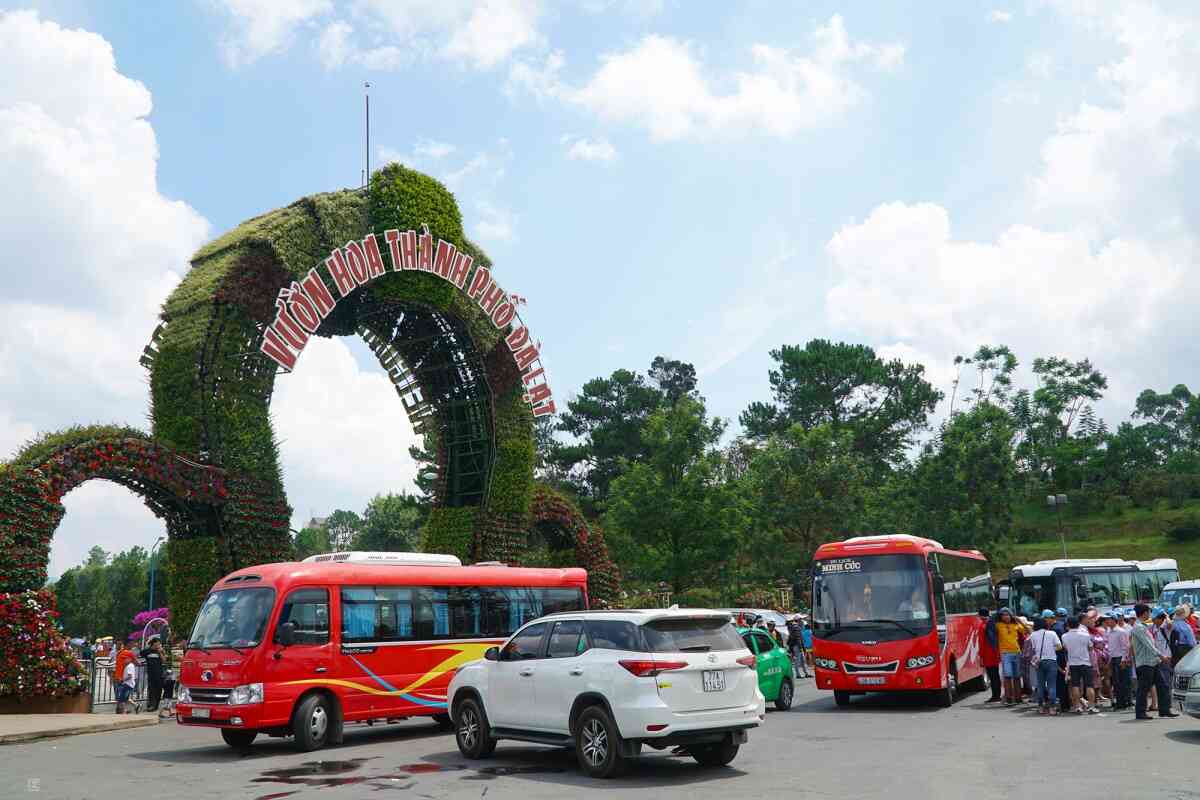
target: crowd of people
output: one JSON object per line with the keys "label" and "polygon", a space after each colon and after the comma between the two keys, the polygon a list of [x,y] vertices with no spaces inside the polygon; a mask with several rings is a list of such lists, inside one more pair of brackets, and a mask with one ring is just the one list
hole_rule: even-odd
{"label": "crowd of people", "polygon": [[990,679],[992,695],[986,702],[1014,706],[1032,700],[1041,715],[1098,713],[1106,705],[1113,710],[1127,709],[1133,704],[1137,720],[1152,720],[1155,710],[1160,718],[1179,716],[1171,710],[1171,684],[1173,667],[1196,645],[1200,622],[1191,605],[1185,604],[1169,609],[1142,602],[1129,609],[1100,613],[1094,605],[1070,616],[1065,608],[1043,610],[1034,620],[1016,616],[1007,606],[994,613],[981,608],[978,615],[985,620],[980,643],[981,659]]}
{"label": "crowd of people", "polygon": [[140,653],[135,653],[128,642],[122,643],[115,657],[110,675],[116,700],[116,714],[136,713],[138,708],[134,700],[137,687],[137,666],[145,667],[147,698],[147,712],[158,712],[165,699],[166,704],[160,711],[170,712],[175,682],[169,668],[171,656],[159,636],[152,636]]}

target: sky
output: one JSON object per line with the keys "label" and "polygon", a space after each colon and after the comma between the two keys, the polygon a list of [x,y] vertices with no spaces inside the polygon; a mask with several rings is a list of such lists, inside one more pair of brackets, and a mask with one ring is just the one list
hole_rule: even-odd
{"label": "sky", "polygon": [[[1197,194],[1200,93],[1200,9],[1188,2],[1073,0],[899,3],[467,0],[183,0],[171,3],[0,2],[0,246],[8,255],[0,272],[0,460],[37,432],[93,421],[148,425],[148,376],[136,362],[162,304],[200,245],[244,220],[315,192],[360,185],[364,166],[363,83],[371,83],[371,165],[397,160],[439,178],[457,195],[469,235],[488,250],[504,287],[529,299],[521,314],[538,335],[556,397],[566,400],[587,380],[622,367],[644,371],[657,354],[695,363],[711,412],[731,420],[752,400],[768,399],[769,350],[819,337],[869,344],[885,356],[923,363],[934,385],[949,390],[954,358],[985,343],[1010,345],[1026,367],[1037,356],[1089,357],[1110,379],[1099,411],[1115,428],[1143,388],[1197,387]],[[295,525],[338,507],[360,510],[374,493],[411,488],[411,430],[383,372],[359,341],[338,338],[309,344],[295,373],[278,381],[272,408]],[[127,489],[93,480],[65,497],[67,515],[52,544],[51,576],[81,560],[92,543],[113,551],[154,542],[165,529]]]}

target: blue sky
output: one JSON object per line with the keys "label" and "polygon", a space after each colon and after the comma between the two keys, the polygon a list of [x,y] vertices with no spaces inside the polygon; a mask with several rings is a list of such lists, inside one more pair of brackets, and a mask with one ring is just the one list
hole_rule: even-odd
{"label": "blue sky", "polygon": [[[530,299],[523,315],[543,341],[544,359],[559,397],[618,367],[643,369],[659,354],[695,362],[713,413],[729,418],[767,393],[768,349],[821,336],[869,343],[888,355],[925,363],[933,380],[945,389],[953,356],[986,342],[1011,344],[1026,364],[1038,355],[1089,356],[1111,377],[1103,412],[1115,425],[1145,386],[1195,385],[1195,207],[1185,191],[1196,174],[1196,126],[1200,97],[1199,17],[1188,3],[1070,1],[906,4],[636,2],[632,0],[440,2],[199,0],[175,3],[0,3],[0,70],[19,79],[0,89],[0,177],[16,189],[0,210],[0,244],[20,249],[69,227],[59,268],[29,280],[6,267],[0,347],[0,451],[11,451],[33,432],[91,420],[144,421],[145,377],[135,361],[161,302],[199,244],[245,219],[310,193],[358,184],[362,165],[362,83],[372,82],[372,163],[395,158],[443,179],[459,197],[468,231],[491,253],[504,287]],[[405,487],[413,468],[404,452],[411,435],[381,374],[361,345],[344,339],[307,350],[296,374],[282,381],[273,409],[282,438],[287,487],[298,521],[337,506],[361,508],[371,493]],[[112,549],[153,540],[163,529],[125,490],[89,484],[67,497],[68,517],[55,542],[53,573],[76,561],[94,539]],[[61,367],[41,335],[51,325],[74,352]],[[396,430],[394,442],[368,435],[379,424]]]}

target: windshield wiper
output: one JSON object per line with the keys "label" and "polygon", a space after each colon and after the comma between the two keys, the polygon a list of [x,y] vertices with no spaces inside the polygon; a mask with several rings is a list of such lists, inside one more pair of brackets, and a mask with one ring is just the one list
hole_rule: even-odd
{"label": "windshield wiper", "polygon": [[711,645],[694,645],[680,648],[679,652],[708,652],[712,650]]}
{"label": "windshield wiper", "polygon": [[240,648],[232,642],[213,642],[209,644],[212,647],[226,647],[230,649],[233,649],[240,654],[244,654],[249,651],[246,649]]}
{"label": "windshield wiper", "polygon": [[862,623],[885,623],[895,625],[911,635],[915,637],[920,635],[916,630],[896,620],[890,619],[871,619],[869,620],[863,620]]}

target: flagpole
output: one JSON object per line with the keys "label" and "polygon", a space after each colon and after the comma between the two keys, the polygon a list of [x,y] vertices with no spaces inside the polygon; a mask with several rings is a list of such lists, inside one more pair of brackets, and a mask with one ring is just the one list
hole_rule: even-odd
{"label": "flagpole", "polygon": [[369,94],[370,82],[364,82],[365,98],[365,124],[366,140],[365,144],[366,150],[365,154],[366,164],[364,187],[370,180],[371,175],[370,166],[370,115]]}

